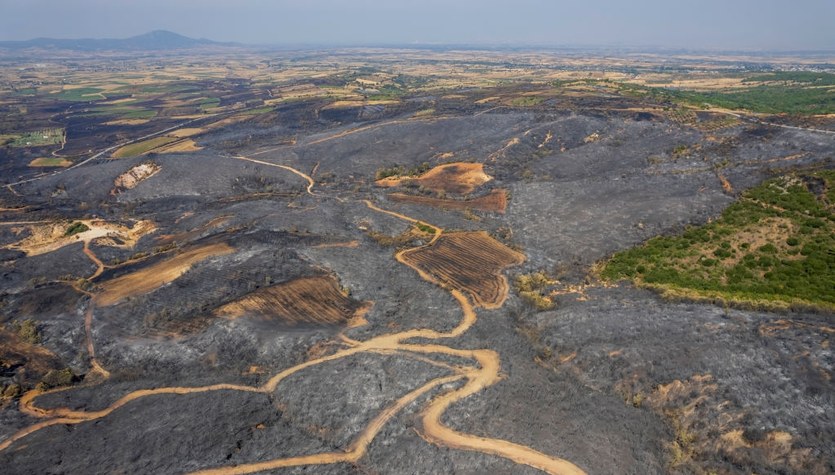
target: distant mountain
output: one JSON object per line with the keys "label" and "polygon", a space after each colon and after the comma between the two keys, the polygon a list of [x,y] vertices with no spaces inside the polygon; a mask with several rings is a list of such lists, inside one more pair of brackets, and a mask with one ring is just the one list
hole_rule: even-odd
{"label": "distant mountain", "polygon": [[24,41],[0,41],[0,48],[19,50],[32,48],[70,50],[81,51],[132,51],[155,50],[170,50],[185,49],[209,46],[230,46],[230,43],[220,43],[205,39],[194,39],[164,30],[157,30],[145,34],[123,39],[64,39],[40,38]]}

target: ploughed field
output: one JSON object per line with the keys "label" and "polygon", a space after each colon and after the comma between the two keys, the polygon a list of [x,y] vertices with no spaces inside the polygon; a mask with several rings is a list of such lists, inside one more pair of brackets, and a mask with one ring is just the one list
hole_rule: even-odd
{"label": "ploughed field", "polygon": [[504,303],[508,292],[508,283],[503,271],[508,267],[520,264],[525,260],[524,255],[511,249],[492,238],[486,232],[461,232],[442,235],[433,245],[408,250],[400,254],[400,260],[428,274],[438,281],[470,295],[477,305],[487,308],[498,308]]}
{"label": "ploughed field", "polygon": [[430,206],[438,208],[464,211],[469,210],[485,211],[489,212],[504,213],[507,206],[507,195],[506,190],[494,190],[486,195],[475,198],[460,200],[435,198],[431,196],[412,195],[400,193],[392,193],[388,195],[388,199],[399,202],[411,203]]}
{"label": "ploughed field", "polygon": [[277,319],[288,326],[309,325],[338,325],[345,324],[352,318],[361,318],[367,307],[345,295],[331,276],[320,276],[295,279],[288,282],[260,289],[236,301],[228,303],[217,309],[219,315],[234,318],[249,316],[265,319]]}
{"label": "ploughed field", "polygon": [[362,59],[380,70],[349,67],[333,56],[289,56],[281,69],[244,56],[198,65],[195,59],[159,60],[178,81],[165,82],[135,71],[115,84],[96,72],[84,88],[46,84],[31,94],[0,95],[0,108],[29,107],[28,129],[4,135],[4,186],[0,191],[0,463],[3,473],[451,473],[833,473],[833,438],[832,275],[833,137],[827,117],[788,118],[741,110],[700,110],[695,98],[720,98],[729,107],[742,96],[661,94],[646,85],[616,81],[619,76],[542,69],[549,81],[511,85],[505,62],[476,73],[464,69],[472,59],[449,52],[450,77],[378,52]]}

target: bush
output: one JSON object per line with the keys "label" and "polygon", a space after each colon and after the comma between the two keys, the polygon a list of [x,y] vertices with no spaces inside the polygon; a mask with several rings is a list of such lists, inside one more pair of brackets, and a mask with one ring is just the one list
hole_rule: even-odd
{"label": "bush", "polygon": [[71,385],[75,379],[75,375],[69,367],[61,370],[51,370],[46,374],[38,385],[39,389],[44,390],[58,387]]}
{"label": "bush", "polygon": [[24,341],[31,344],[37,344],[41,342],[41,336],[38,330],[37,325],[33,320],[29,319],[20,322],[16,322],[12,325],[18,336]]}
{"label": "bush", "polygon": [[773,244],[769,243],[759,247],[758,251],[762,253],[773,254],[777,253],[777,249]]}
{"label": "bush", "polygon": [[555,305],[551,298],[545,295],[546,291],[554,282],[548,278],[547,274],[541,271],[533,273],[516,276],[515,287],[517,291],[524,300],[538,310],[541,311],[552,309]]}
{"label": "bush", "polygon": [[532,292],[520,292],[520,296],[528,303],[539,311],[544,311],[552,309],[556,306],[555,305],[551,298],[544,296],[538,292]]}
{"label": "bush", "polygon": [[69,226],[65,232],[66,237],[85,232],[89,230],[88,226],[81,222],[74,222]]}
{"label": "bush", "polygon": [[431,234],[435,234],[436,230],[435,228],[431,226],[421,222],[416,222],[415,225],[421,232]]}

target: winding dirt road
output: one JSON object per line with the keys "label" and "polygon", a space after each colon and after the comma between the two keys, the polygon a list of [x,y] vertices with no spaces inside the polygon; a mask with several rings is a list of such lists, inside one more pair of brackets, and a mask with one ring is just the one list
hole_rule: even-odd
{"label": "winding dirt road", "polygon": [[[101,419],[136,400],[155,395],[180,395],[220,391],[237,391],[269,394],[275,392],[286,378],[311,367],[362,353],[395,354],[425,362],[446,369],[452,373],[432,380],[403,396],[374,417],[345,450],[277,459],[254,463],[208,469],[195,473],[219,475],[253,473],[285,467],[318,465],[357,461],[365,455],[369,446],[384,426],[403,409],[434,392],[434,397],[428,401],[421,411],[422,423],[419,429],[425,440],[440,446],[472,451],[503,457],[516,463],[530,466],[551,474],[576,475],[586,473],[569,461],[542,453],[528,447],[508,441],[461,433],[443,424],[442,417],[451,405],[472,396],[500,381],[501,360],[498,353],[489,349],[463,350],[435,343],[417,344],[407,342],[417,338],[434,342],[456,338],[464,334],[476,323],[478,316],[468,297],[403,260],[400,256],[409,249],[396,253],[397,260],[412,269],[424,280],[447,289],[460,306],[463,315],[457,326],[446,332],[429,329],[416,329],[377,336],[364,341],[353,340],[343,334],[341,340],[345,347],[332,354],[310,360],[277,373],[261,386],[220,384],[198,387],[168,387],[138,390],[125,395],[104,409],[96,411],[72,410],[68,408],[41,408],[36,405],[37,398],[44,393],[36,390],[27,393],[20,399],[20,410],[43,421],[23,429],[0,443],[0,451],[8,449],[16,442],[39,430],[56,425],[72,425]],[[441,228],[398,213],[383,209],[366,200],[364,204],[370,209],[416,224],[431,226],[435,231],[433,239],[422,247],[434,245],[443,232]],[[309,184],[307,190],[312,196],[315,182],[307,175],[290,167],[241,157],[236,158],[285,169],[306,179]],[[453,365],[432,359],[431,355],[447,355],[470,361],[468,365]],[[96,367],[92,338],[88,325],[88,350]],[[94,297],[87,311],[91,321],[95,301]]]}
{"label": "winding dirt road", "polygon": [[294,168],[287,166],[268,162],[250,158],[242,156],[234,156],[235,159],[247,161],[259,164],[283,169],[295,174],[305,179],[309,183],[306,190],[308,194],[313,195],[317,195],[311,190],[315,185],[315,181],[308,175]]}

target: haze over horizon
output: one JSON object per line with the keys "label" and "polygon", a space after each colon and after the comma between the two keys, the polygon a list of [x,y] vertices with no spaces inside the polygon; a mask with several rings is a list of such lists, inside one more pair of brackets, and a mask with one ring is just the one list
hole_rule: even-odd
{"label": "haze over horizon", "polygon": [[637,46],[697,49],[784,50],[835,50],[835,2],[827,0],[801,0],[791,3],[774,0],[703,1],[684,4],[658,0],[593,0],[582,5],[567,1],[519,0],[512,3],[494,0],[461,0],[453,3],[439,0],[426,0],[419,2],[368,0],[236,0],[153,0],[114,2],[107,0],[30,0],[24,3],[10,0],[0,0],[0,40],[26,40],[38,37],[63,38],[123,38],[161,29],[173,31],[190,37],[253,44],[383,45],[404,44],[459,44],[490,45]]}

